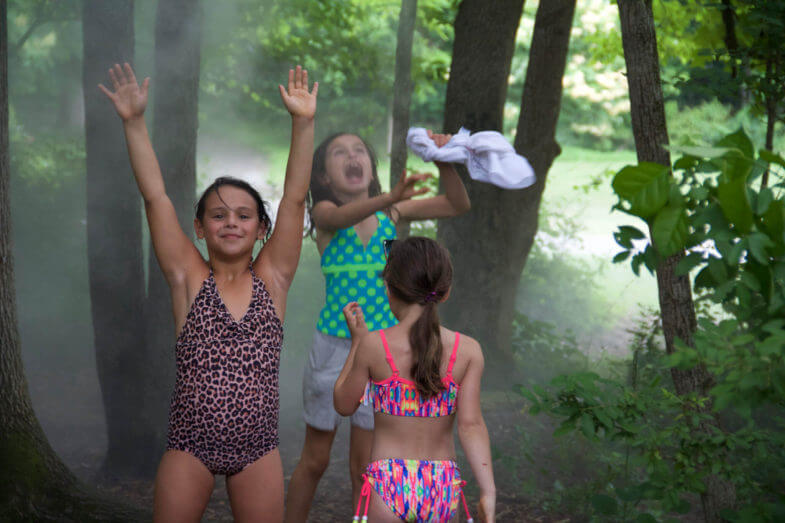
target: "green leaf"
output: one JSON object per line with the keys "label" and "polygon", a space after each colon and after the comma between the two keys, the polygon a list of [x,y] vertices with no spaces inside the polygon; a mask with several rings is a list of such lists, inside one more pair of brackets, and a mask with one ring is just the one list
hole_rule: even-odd
{"label": "green leaf", "polygon": [[730,222],[738,229],[741,234],[745,234],[749,232],[753,223],[753,214],[747,193],[745,180],[741,178],[737,178],[728,182],[719,184],[717,188],[719,203],[725,217]]}
{"label": "green leaf", "polygon": [[652,229],[652,234],[655,246],[663,257],[668,257],[683,250],[688,234],[688,219],[684,208],[667,206],[656,215]]}
{"label": "green leaf", "polygon": [[782,200],[776,200],[771,203],[762,218],[762,229],[770,236],[772,240],[780,244],[785,243],[785,214],[785,202]]}
{"label": "green leaf", "polygon": [[628,250],[624,250],[626,251],[622,251],[615,255],[611,262],[615,264],[622,262],[627,259],[630,255],[632,251]]}
{"label": "green leaf", "polygon": [[785,168],[785,159],[781,156],[765,149],[760,149],[759,154],[760,158],[771,164],[772,163],[777,164]]}
{"label": "green leaf", "polygon": [[755,151],[753,143],[741,127],[738,131],[726,136],[716,143],[716,147],[735,149],[742,153],[746,159],[753,159]]}
{"label": "green leaf", "polygon": [[689,273],[692,269],[699,265],[703,261],[703,257],[701,253],[693,252],[681,259],[678,264],[675,271],[677,276],[685,275]]}
{"label": "green leaf", "polygon": [[759,194],[757,200],[756,210],[756,214],[761,215],[765,213],[774,199],[773,191],[769,188],[764,188]]}
{"label": "green leaf", "polygon": [[618,511],[618,504],[616,499],[610,496],[603,494],[595,494],[591,496],[591,503],[594,508],[599,514],[606,515],[615,515]]}
{"label": "green leaf", "polygon": [[729,148],[719,147],[682,146],[670,145],[669,144],[668,149],[673,152],[699,158],[718,158],[723,156],[729,152]]}
{"label": "green leaf", "polygon": [[574,430],[575,428],[574,423],[568,420],[561,424],[558,428],[553,431],[553,437],[559,437],[564,435]]}
{"label": "green leaf", "polygon": [[773,246],[773,244],[766,235],[758,232],[751,234],[748,238],[748,243],[749,249],[753,257],[760,263],[767,266],[770,262],[769,256],[766,251],[766,248]]}
{"label": "green leaf", "polygon": [[717,285],[717,283],[711,273],[710,269],[707,265],[697,274],[694,281],[694,285],[696,289],[707,288],[709,289]]}
{"label": "green leaf", "polygon": [[594,439],[595,433],[595,427],[593,419],[591,415],[584,413],[580,419],[580,428],[585,437],[589,439]]}
{"label": "green leaf", "polygon": [[669,167],[654,163],[643,162],[636,166],[626,166],[615,175],[612,186],[617,195],[630,203],[630,213],[645,219],[655,214],[667,203],[669,192]]}

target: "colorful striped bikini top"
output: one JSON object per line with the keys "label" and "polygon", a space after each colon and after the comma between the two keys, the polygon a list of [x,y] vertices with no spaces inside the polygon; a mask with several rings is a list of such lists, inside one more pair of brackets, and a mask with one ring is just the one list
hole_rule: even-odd
{"label": "colorful striped bikini top", "polygon": [[422,398],[413,381],[401,378],[395,365],[383,329],[379,332],[386,354],[386,359],[393,373],[391,377],[379,382],[369,381],[362,399],[363,403],[372,405],[374,411],[397,416],[426,417],[438,417],[453,414],[457,406],[457,394],[459,386],[452,377],[452,371],[456,358],[460,335],[456,332],[455,340],[446,375],[442,379],[445,389],[426,400]]}

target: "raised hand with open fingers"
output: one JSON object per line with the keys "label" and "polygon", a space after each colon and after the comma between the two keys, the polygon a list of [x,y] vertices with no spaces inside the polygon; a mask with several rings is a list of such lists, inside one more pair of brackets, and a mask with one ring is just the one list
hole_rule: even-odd
{"label": "raised hand with open fingers", "polygon": [[429,187],[415,188],[416,183],[433,177],[432,175],[427,173],[414,173],[410,174],[405,171],[402,176],[390,192],[395,202],[407,200],[415,196],[429,192]]}
{"label": "raised hand with open fingers", "polygon": [[282,100],[286,108],[293,117],[313,118],[315,114],[318,89],[318,82],[315,82],[311,91],[309,93],[308,80],[308,72],[298,65],[295,70],[290,70],[287,87],[279,85],[279,89]]}
{"label": "raised hand with open fingers", "polygon": [[148,101],[149,77],[145,78],[140,87],[130,65],[126,62],[122,67],[116,63],[108,72],[114,91],[111,91],[102,84],[97,85],[113,103],[118,114],[124,121],[126,121],[143,116]]}

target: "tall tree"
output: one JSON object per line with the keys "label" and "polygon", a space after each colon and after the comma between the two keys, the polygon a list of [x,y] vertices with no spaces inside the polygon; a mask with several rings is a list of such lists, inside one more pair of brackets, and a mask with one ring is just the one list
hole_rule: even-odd
{"label": "tall tree", "polygon": [[145,412],[144,398],[139,392],[146,371],[141,353],[146,347],[143,328],[144,284],[140,199],[127,158],[123,133],[111,106],[97,87],[98,83],[107,81],[107,71],[114,63],[133,62],[134,47],[133,0],[125,0],[109,3],[98,0],[86,0],[83,5],[83,90],[85,106],[85,137],[87,178],[87,233],[90,294],[97,368],[102,394],[108,433],[108,449],[104,465],[105,473],[142,474],[151,470],[157,460],[151,460],[157,428],[139,413]]}
{"label": "tall tree", "polygon": [[36,521],[47,520],[70,521],[134,521],[150,517],[143,513],[93,496],[79,483],[55,454],[48,442],[33,411],[22,363],[18,329],[11,239],[9,145],[7,0],[0,0],[0,521]]}
{"label": "tall tree", "polygon": [[[472,203],[472,212],[439,223],[439,237],[451,251],[455,268],[452,298],[443,308],[448,321],[460,326],[479,339],[489,351],[488,365],[506,373],[513,368],[510,340],[515,298],[520,276],[537,230],[538,208],[550,165],[561,150],[555,141],[555,130],[560,107],[562,82],[576,0],[553,0],[548,2],[540,2],[536,18],[515,145],[518,151],[528,157],[539,180],[532,188],[516,191],[503,190],[491,185],[473,182],[462,172]],[[523,0],[506,0],[492,3],[475,0],[463,0],[455,22],[455,42],[445,110],[445,131],[454,132],[462,125],[471,130],[502,130],[502,116],[515,37],[523,6]]]}
{"label": "tall tree", "polygon": [[[654,21],[651,0],[625,0],[618,2],[621,22],[622,37],[629,87],[633,131],[638,161],[657,163],[670,167],[670,156],[667,149],[668,139]],[[679,337],[687,346],[694,346],[694,332],[696,328],[696,318],[688,275],[676,275],[676,267],[684,254],[676,254],[662,261],[656,268],[659,301],[667,353],[672,354],[676,350],[675,339]],[[735,503],[735,491],[732,484],[715,476],[709,476],[705,492],[702,497],[705,520],[710,521],[721,521],[719,513],[724,508],[731,508]],[[672,369],[672,376],[676,391],[680,395],[697,394],[705,398],[712,385],[712,378],[703,367],[688,370]],[[709,432],[719,424],[714,420],[713,426],[709,421],[703,429]]]}
{"label": "tall tree", "polygon": [[[198,120],[198,92],[200,68],[201,16],[199,0],[159,0],[157,8],[155,34],[155,71],[153,87],[153,141],[169,196],[173,202],[183,231],[193,231],[193,206],[196,189],[196,151]],[[155,376],[148,394],[146,411],[160,429],[160,440],[163,441],[169,397],[174,379],[174,329],[169,288],[159,268],[154,252],[150,248],[147,297],[145,308],[149,354],[148,365]]]}
{"label": "tall tree", "polygon": [[[411,74],[412,50],[417,11],[417,0],[402,0],[398,26],[396,52],[392,118],[393,116],[390,168],[390,186],[393,187],[399,180],[406,166],[407,158],[406,136],[408,131],[412,89]],[[398,236],[407,236],[409,231],[408,222],[401,222],[398,226]]]}

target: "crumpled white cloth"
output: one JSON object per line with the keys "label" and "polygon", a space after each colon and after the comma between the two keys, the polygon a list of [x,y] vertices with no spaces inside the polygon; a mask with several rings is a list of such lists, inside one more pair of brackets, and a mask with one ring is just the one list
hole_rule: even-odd
{"label": "crumpled white cloth", "polygon": [[515,150],[498,131],[483,131],[472,134],[463,127],[443,147],[438,147],[428,135],[425,128],[413,127],[408,130],[406,142],[408,147],[417,155],[426,161],[437,161],[463,164],[467,166],[471,178],[477,181],[493,184],[504,189],[520,189],[533,185],[536,180],[534,172],[526,158],[517,154]]}

